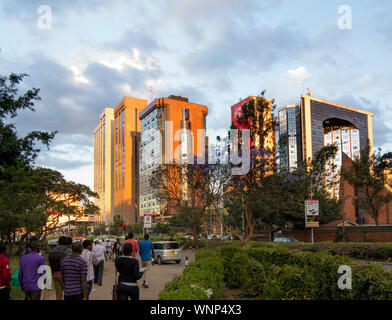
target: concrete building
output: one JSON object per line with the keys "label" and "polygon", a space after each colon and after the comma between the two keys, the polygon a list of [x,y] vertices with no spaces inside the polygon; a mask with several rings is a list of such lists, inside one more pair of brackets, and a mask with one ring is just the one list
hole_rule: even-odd
{"label": "concrete building", "polygon": [[113,171],[113,187],[114,201],[113,205],[112,218],[116,215],[122,216],[126,224],[134,224],[138,222],[139,202],[139,153],[141,130],[141,123],[139,119],[139,114],[147,105],[147,101],[140,99],[129,97],[125,97],[114,110],[114,143],[113,162],[114,166]]}
{"label": "concrete building", "polygon": [[94,218],[96,223],[109,223],[113,209],[113,138],[114,116],[114,108],[105,108],[99,116],[99,122],[94,131],[94,190],[99,196],[99,198],[94,199],[94,203],[100,208],[100,214]]}
{"label": "concrete building", "polygon": [[139,172],[140,182],[139,189],[140,209],[139,213],[141,218],[146,213],[151,213],[153,217],[152,222],[165,220],[171,217],[171,215],[177,213],[176,209],[159,198],[159,190],[155,190],[150,187],[149,180],[153,171],[157,169],[160,164],[178,162],[184,160],[188,157],[199,156],[203,151],[198,150],[198,147],[205,145],[206,141],[199,143],[198,132],[199,129],[206,129],[206,118],[208,114],[208,107],[190,102],[187,98],[172,95],[167,98],[160,98],[153,101],[140,113],[139,117],[141,121],[141,134]]}
{"label": "concrete building", "polygon": [[299,104],[295,105],[289,105],[279,109],[278,113],[279,121],[279,128],[280,162],[281,168],[287,168],[291,170],[297,167],[298,163],[304,160],[311,160],[317,151],[330,144],[336,144],[338,148],[337,155],[333,162],[335,166],[334,172],[326,176],[328,182],[332,180],[333,187],[330,191],[333,196],[339,197],[340,182],[338,173],[342,165],[342,153],[353,159],[360,155],[360,151],[369,141],[371,154],[373,149],[372,113],[314,97],[312,97],[310,92],[306,95],[302,95]]}

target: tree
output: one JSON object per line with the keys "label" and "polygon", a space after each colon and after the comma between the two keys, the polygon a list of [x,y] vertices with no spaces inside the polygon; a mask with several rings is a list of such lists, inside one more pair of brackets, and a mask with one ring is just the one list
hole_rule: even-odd
{"label": "tree", "polygon": [[342,168],[342,175],[343,179],[353,186],[357,192],[353,199],[353,203],[365,210],[374,220],[378,228],[379,226],[379,212],[384,205],[392,200],[392,194],[385,188],[386,182],[385,170],[391,167],[391,157],[390,153],[387,153],[382,156],[379,151],[371,155],[370,151],[369,142],[366,147],[361,150],[360,157],[352,161],[352,166],[348,169]]}
{"label": "tree", "polygon": [[160,165],[153,173],[150,180],[150,184],[156,191],[165,207],[165,211],[173,210],[177,211],[178,217],[184,222],[183,227],[189,227],[192,232],[194,245],[198,241],[201,228],[201,226],[208,216],[208,210],[216,203],[218,199],[222,197],[224,188],[230,178],[228,166],[219,164],[183,164],[175,163],[173,164]]}
{"label": "tree", "polygon": [[[227,218],[221,218],[222,224],[234,234],[246,246],[253,235],[256,224],[261,220],[255,214],[259,193],[263,188],[263,182],[266,176],[276,171],[276,150],[274,150],[274,141],[276,126],[276,120],[273,116],[273,112],[276,107],[274,100],[270,100],[265,97],[265,90],[256,99],[252,99],[247,103],[242,106],[241,111],[237,116],[237,127],[249,129],[250,137],[250,141],[244,140],[241,130],[237,141],[234,137],[230,137],[233,144],[240,144],[242,150],[248,145],[250,148],[250,154],[249,165],[249,170],[246,174],[240,175],[233,175],[225,197],[234,201],[237,206],[241,211],[241,217],[242,225],[232,226],[227,225]],[[237,128],[233,123],[231,128]],[[244,166],[244,163],[239,164]]]}
{"label": "tree", "polygon": [[63,215],[71,215],[79,217],[86,214],[97,212],[97,208],[88,198],[98,196],[86,186],[65,180],[59,172],[49,169],[35,167],[34,162],[40,151],[37,147],[37,142],[49,148],[50,144],[57,132],[50,132],[34,131],[23,137],[19,137],[14,125],[5,121],[17,116],[18,111],[25,109],[34,111],[34,102],[40,100],[39,89],[34,88],[20,95],[18,87],[27,74],[12,74],[8,77],[0,76],[0,235],[2,239],[7,239],[11,244],[15,237],[16,231],[23,231],[21,242],[31,231],[39,237],[45,237],[57,227],[59,217]]}
{"label": "tree", "polygon": [[170,231],[170,225],[167,223],[158,222],[154,227],[154,231],[157,233],[164,234],[168,234]]}
{"label": "tree", "polygon": [[113,235],[119,236],[122,235],[123,231],[123,225],[125,224],[125,220],[119,215],[117,215],[113,217],[113,221],[112,222],[109,226],[109,233]]}

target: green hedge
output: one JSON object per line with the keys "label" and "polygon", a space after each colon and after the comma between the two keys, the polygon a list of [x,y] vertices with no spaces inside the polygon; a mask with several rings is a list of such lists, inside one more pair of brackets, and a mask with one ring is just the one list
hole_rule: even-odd
{"label": "green hedge", "polygon": [[[330,254],[328,250],[320,250],[319,246],[308,247],[304,250],[289,249],[286,245],[273,245],[254,248],[246,248],[238,246],[227,246],[214,249],[210,248],[199,249],[196,254],[196,261],[183,271],[183,275],[165,286],[165,290],[161,292],[160,299],[218,299],[222,296],[225,287],[242,289],[243,294],[249,297],[259,296],[264,299],[280,300],[285,299],[306,300],[310,299],[319,300],[344,300],[349,299],[360,300],[364,299],[369,300],[392,299],[392,274],[383,270],[380,265],[357,265],[352,258],[337,254]],[[338,281],[342,274],[337,273],[340,265],[349,265],[352,270],[352,290],[341,290],[338,286]],[[207,296],[205,289],[212,289],[213,294]]]}
{"label": "green hedge", "polygon": [[195,262],[193,262],[186,268],[181,276],[176,278],[165,286],[164,290],[160,292],[159,299],[162,300],[197,300],[220,299],[224,292],[224,283],[223,276],[224,272],[222,256],[218,255],[209,256],[212,252],[207,248],[205,249],[200,249],[197,253]]}
{"label": "green hedge", "polygon": [[378,242],[343,242],[339,243],[331,242],[327,242],[313,243],[315,244],[301,242],[293,243],[284,243],[262,242],[251,242],[251,247],[271,248],[282,247],[304,251],[317,252],[326,252],[333,255],[344,255],[355,259],[374,260],[392,260],[392,243]]}

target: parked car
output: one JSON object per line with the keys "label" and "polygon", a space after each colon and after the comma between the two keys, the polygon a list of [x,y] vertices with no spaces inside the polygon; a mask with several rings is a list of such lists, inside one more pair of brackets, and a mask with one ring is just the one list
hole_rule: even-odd
{"label": "parked car", "polygon": [[153,242],[153,248],[154,252],[153,263],[163,264],[164,262],[171,261],[175,261],[178,265],[181,261],[182,254],[182,250],[180,247],[178,242],[174,241],[160,241],[156,242]]}
{"label": "parked car", "polygon": [[278,237],[274,239],[273,242],[297,242],[299,241],[294,238],[290,237]]}
{"label": "parked car", "polygon": [[207,239],[210,240],[219,239],[219,237],[217,235],[211,234],[207,236]]}

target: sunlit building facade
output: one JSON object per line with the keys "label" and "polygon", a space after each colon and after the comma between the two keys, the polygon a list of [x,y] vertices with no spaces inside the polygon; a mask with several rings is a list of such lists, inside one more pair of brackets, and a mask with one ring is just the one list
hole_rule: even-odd
{"label": "sunlit building facade", "polygon": [[[198,143],[198,129],[206,129],[206,118],[208,114],[208,107],[190,102],[187,98],[172,95],[167,98],[158,98],[153,101],[141,112],[139,117],[141,122],[141,137],[139,159],[139,188],[140,192],[139,196],[140,208],[139,213],[141,218],[146,213],[151,213],[153,218],[152,222],[163,221],[168,219],[174,214],[178,213],[177,208],[159,198],[159,190],[156,190],[150,186],[150,179],[154,170],[161,164],[177,162],[191,154],[195,156],[201,156],[197,147]],[[179,186],[179,188],[184,188],[184,185]],[[204,141],[204,145],[208,144]]]}
{"label": "sunlit building facade", "polygon": [[372,113],[314,97],[309,93],[301,96],[300,104],[294,105],[289,105],[279,109],[279,144],[283,146],[280,155],[280,160],[281,168],[287,168],[291,170],[297,167],[300,161],[310,161],[316,153],[325,146],[332,144],[336,145],[338,149],[336,157],[326,168],[325,181],[332,196],[339,197],[340,180],[339,180],[342,163],[342,153],[345,153],[349,158],[354,159],[360,156],[360,150],[366,146],[369,141],[370,152],[373,152],[373,144]]}
{"label": "sunlit building facade", "polygon": [[113,162],[114,166],[113,171],[113,191],[114,199],[112,217],[118,215],[124,220],[126,224],[134,224],[139,222],[139,153],[141,130],[141,123],[139,119],[139,114],[147,105],[147,100],[140,99],[129,97],[124,97],[114,110],[114,151]]}
{"label": "sunlit building facade", "polygon": [[94,217],[95,222],[108,224],[110,222],[113,209],[113,138],[114,116],[114,108],[105,108],[99,116],[99,122],[94,131],[94,190],[99,196],[99,198],[95,198],[94,202],[100,209],[100,214]]}

